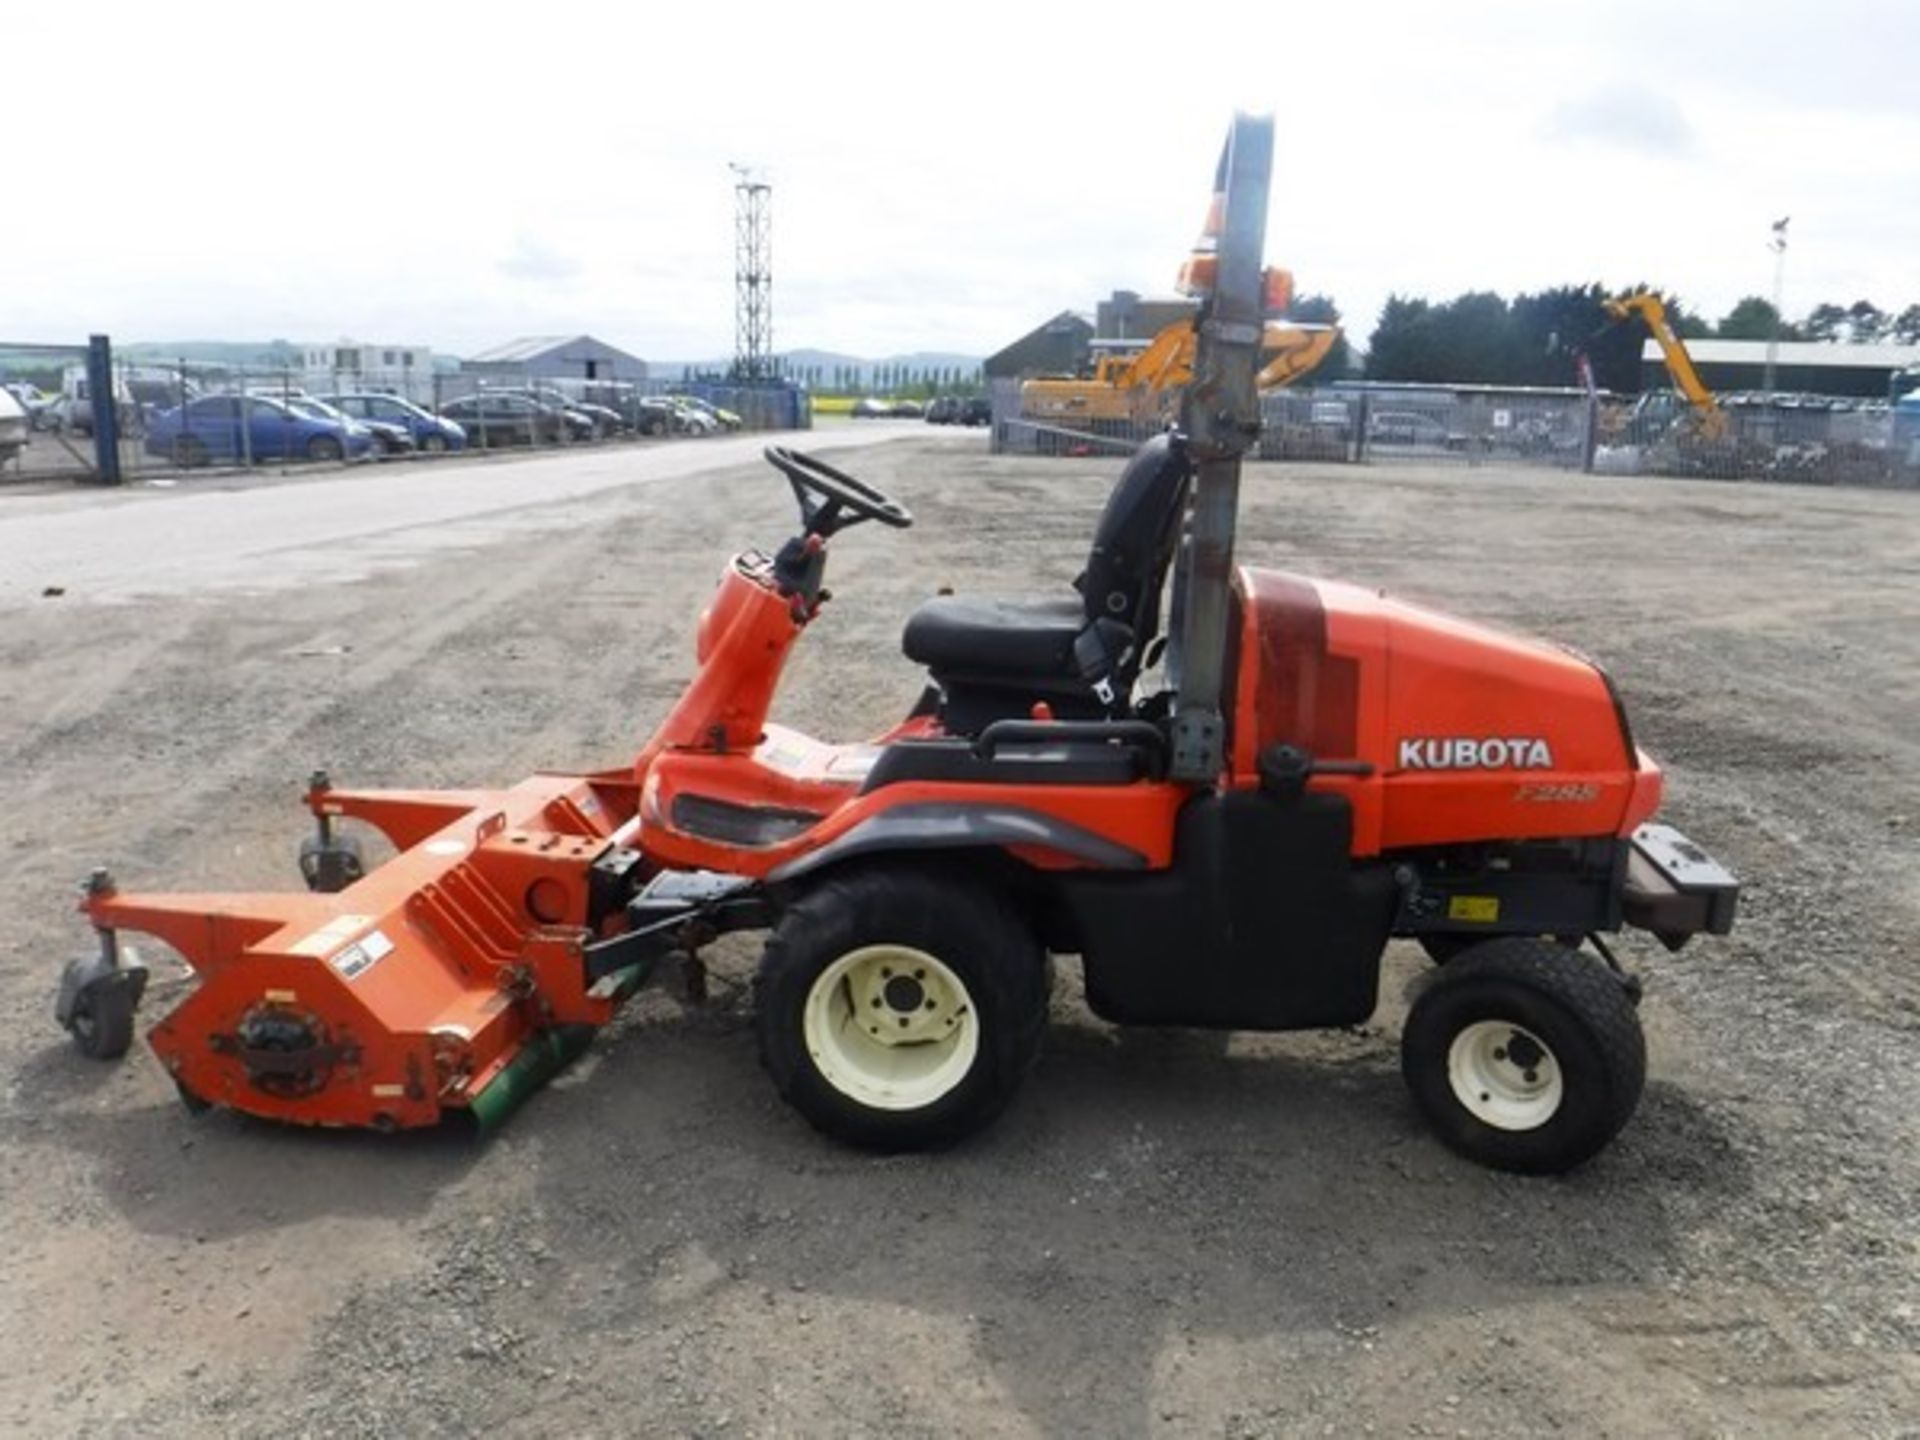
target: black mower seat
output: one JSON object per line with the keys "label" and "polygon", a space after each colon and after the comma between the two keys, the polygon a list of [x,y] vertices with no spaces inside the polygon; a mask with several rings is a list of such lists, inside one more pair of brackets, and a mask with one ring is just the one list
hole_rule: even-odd
{"label": "black mower seat", "polygon": [[1191,472],[1184,441],[1165,433],[1143,444],[1128,461],[1103,510],[1085,566],[1071,593],[1053,598],[1011,600],[945,596],[924,602],[909,619],[901,641],[906,657],[928,668],[939,693],[939,719],[949,734],[972,735],[999,718],[1024,718],[1043,700],[1060,719],[1110,718],[1128,713],[1132,688],[1158,630],[1161,590],[1178,542]]}
{"label": "black mower seat", "polygon": [[1052,599],[1004,600],[946,595],[926,601],[913,612],[904,631],[902,643],[906,657],[939,673],[1058,676],[1071,672],[1074,641],[1087,624],[1084,601],[1076,594]]}

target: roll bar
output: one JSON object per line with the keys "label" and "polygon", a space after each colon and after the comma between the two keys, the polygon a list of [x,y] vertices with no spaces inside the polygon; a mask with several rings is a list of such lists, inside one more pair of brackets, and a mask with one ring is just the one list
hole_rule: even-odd
{"label": "roll bar", "polygon": [[1195,321],[1197,343],[1192,380],[1182,398],[1181,424],[1196,463],[1188,532],[1177,559],[1167,670],[1174,689],[1170,774],[1174,779],[1205,783],[1218,777],[1224,761],[1223,688],[1241,460],[1261,429],[1257,383],[1266,301],[1263,255],[1271,170],[1273,124],[1271,116],[1236,113],[1220,158],[1208,221],[1184,276],[1203,302]]}

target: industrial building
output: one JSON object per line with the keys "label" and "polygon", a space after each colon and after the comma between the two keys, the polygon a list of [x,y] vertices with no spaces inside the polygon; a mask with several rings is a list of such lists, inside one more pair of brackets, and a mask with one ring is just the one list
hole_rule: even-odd
{"label": "industrial building", "polygon": [[368,390],[391,394],[429,404],[434,398],[434,361],[430,346],[398,343],[368,343],[344,338],[332,344],[303,346],[301,353],[302,385],[309,391],[321,394]]}
{"label": "industrial building", "polygon": [[[1772,389],[1777,392],[1887,399],[1894,374],[1920,365],[1920,345],[1783,342],[1778,343]],[[1690,339],[1686,347],[1704,383],[1715,392],[1757,391],[1765,388],[1768,342],[1755,340]],[[1642,389],[1659,389],[1670,383],[1658,343],[1649,338],[1642,349]]]}
{"label": "industrial building", "polygon": [[648,379],[648,366],[639,358],[587,335],[522,337],[469,357],[461,367],[465,373],[519,380],[572,380],[638,382]]}
{"label": "industrial building", "polygon": [[983,370],[988,379],[1024,379],[1039,375],[1074,375],[1088,368],[1094,351],[1104,344],[1146,342],[1168,325],[1187,319],[1194,313],[1194,302],[1184,298],[1145,298],[1133,291],[1115,290],[1107,299],[1097,302],[1093,317],[1071,310],[1060,312],[984,361]]}

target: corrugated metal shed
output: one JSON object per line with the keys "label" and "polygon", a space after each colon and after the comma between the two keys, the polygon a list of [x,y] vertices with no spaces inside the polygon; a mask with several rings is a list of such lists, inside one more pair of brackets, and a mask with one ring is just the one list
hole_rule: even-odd
{"label": "corrugated metal shed", "polygon": [[587,335],[520,337],[471,356],[463,363],[466,370],[541,378],[568,378],[592,380],[642,381],[649,377],[646,363],[639,358]]}
{"label": "corrugated metal shed", "polygon": [[[1826,368],[1856,368],[1896,370],[1920,364],[1920,346],[1889,344],[1856,344],[1781,340],[1777,346],[1777,364]],[[1692,339],[1684,342],[1696,364],[1764,365],[1768,346],[1765,340]],[[1643,345],[1643,360],[1658,364],[1663,361],[1657,342],[1649,338]]]}
{"label": "corrugated metal shed", "polygon": [[984,374],[991,378],[1026,377],[1041,374],[1074,374],[1086,363],[1095,326],[1088,317],[1069,310],[1061,312],[983,362]]}
{"label": "corrugated metal shed", "polygon": [[[1783,341],[1778,344],[1773,384],[1776,391],[1860,398],[1887,398],[1893,375],[1920,364],[1920,346]],[[1685,343],[1703,381],[1717,393],[1761,389],[1766,381],[1767,341],[1696,339]],[[1658,344],[1650,339],[1643,346],[1642,386],[1654,389],[1669,384]]]}

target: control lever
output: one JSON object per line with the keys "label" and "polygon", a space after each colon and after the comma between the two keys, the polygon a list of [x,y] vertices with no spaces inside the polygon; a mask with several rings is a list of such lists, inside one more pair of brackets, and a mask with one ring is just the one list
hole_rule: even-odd
{"label": "control lever", "polygon": [[1255,762],[1262,792],[1280,803],[1295,803],[1304,795],[1308,779],[1316,775],[1340,775],[1362,777],[1373,775],[1375,768],[1371,762],[1352,760],[1317,761],[1304,749],[1290,744],[1278,743],[1262,749]]}

